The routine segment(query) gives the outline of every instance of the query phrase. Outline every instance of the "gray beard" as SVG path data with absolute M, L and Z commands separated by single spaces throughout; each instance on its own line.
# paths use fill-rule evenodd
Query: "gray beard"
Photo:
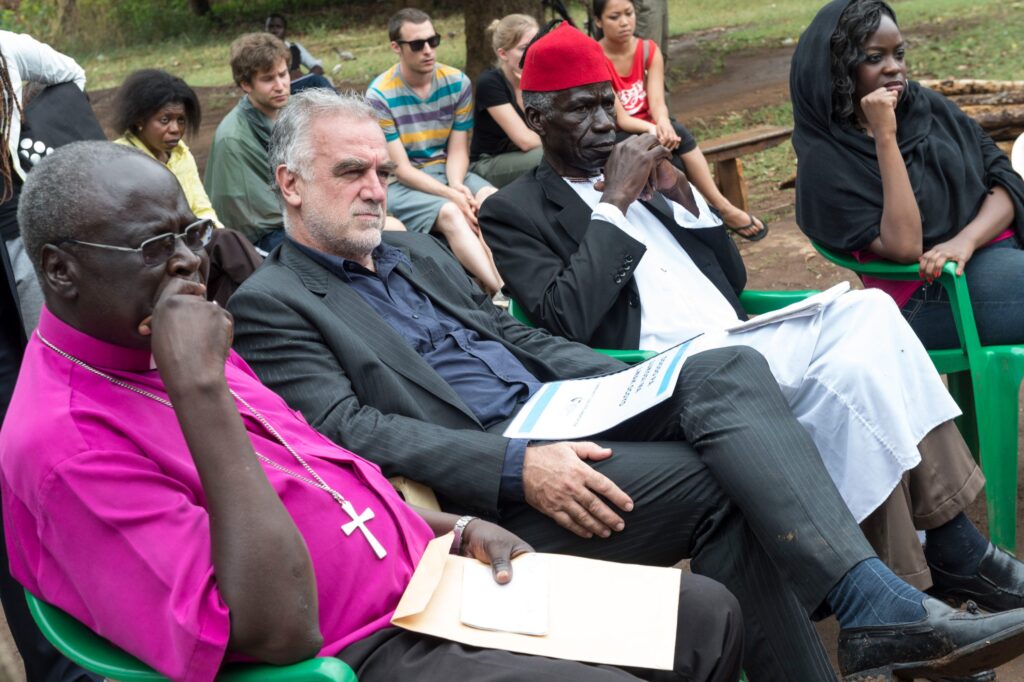
M 348 221 L 339 221 L 333 218 L 314 213 L 305 216 L 305 227 L 310 236 L 319 246 L 319 250 L 351 261 L 361 261 L 371 253 L 381 242 L 384 219 L 382 218 L 377 230 L 360 232 L 352 236 L 352 231 L 348 229 Z

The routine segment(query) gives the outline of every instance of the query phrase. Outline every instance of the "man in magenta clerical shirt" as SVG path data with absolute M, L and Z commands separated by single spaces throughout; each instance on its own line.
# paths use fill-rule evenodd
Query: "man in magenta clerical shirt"
M 736 680 L 740 664 L 742 628 L 737 602 L 719 583 L 697 576 L 683 576 L 675 673 L 620 670 L 465 646 L 393 628 L 389 620 L 429 539 L 455 528 L 461 532 L 454 550 L 492 564 L 497 582 L 511 579 L 510 558 L 531 548 L 516 536 L 487 521 L 410 508 L 398 497 L 376 466 L 325 439 L 259 381 L 231 349 L 232 316 L 203 298 L 204 251 L 212 225 L 193 216 L 174 176 L 154 160 L 123 146 L 91 141 L 63 147 L 35 168 L 22 193 L 22 230 L 47 300 L 0 437 L 3 513 L 12 573 L 30 592 L 61 609 L 174 680 L 212 680 L 223 661 L 255 660 L 284 665 L 318 655 L 337 655 L 355 668 L 360 680 L 620 680 L 674 675 L 701 680 Z

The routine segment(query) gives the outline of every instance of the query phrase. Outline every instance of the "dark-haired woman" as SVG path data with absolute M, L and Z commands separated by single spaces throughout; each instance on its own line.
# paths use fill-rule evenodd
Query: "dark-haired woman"
M 201 113 L 197 95 L 183 80 L 161 70 L 145 69 L 134 72 L 127 77 L 117 94 L 114 106 L 114 126 L 125 133 L 115 142 L 136 147 L 164 164 L 178 178 L 193 213 L 200 218 L 209 218 L 222 227 L 203 187 L 194 158 L 183 140 L 184 133 L 195 134 L 200 127 Z
M 145 69 L 129 74 L 115 98 L 114 126 L 125 134 L 114 142 L 136 147 L 165 165 L 177 178 L 192 212 L 197 218 L 213 220 L 216 227 L 222 228 L 201 181 L 194 157 L 182 139 L 186 132 L 194 135 L 199 129 L 201 117 L 199 101 L 195 93 L 183 80 L 161 70 Z M 229 229 L 217 229 L 206 249 L 209 256 L 209 269 L 206 275 L 207 297 L 224 305 L 230 296 L 263 260 L 244 235 Z
M 665 101 L 663 56 L 656 43 L 636 36 L 636 10 L 632 0 L 594 0 L 593 7 L 596 24 L 604 34 L 599 41 L 608 61 L 612 84 L 618 99 L 616 106 L 616 124 L 625 133 L 650 133 L 656 135 L 662 144 L 673 151 L 674 163 L 682 169 L 696 188 L 721 215 L 728 229 L 747 239 L 759 240 L 768 234 L 762 221 L 732 204 L 720 191 L 713 179 L 706 160 L 691 133 L 682 125 L 670 119 L 668 108 Z
M 797 184 L 797 222 L 811 239 L 864 260 L 881 258 L 903 263 L 919 263 L 922 282 L 892 282 L 864 278 L 864 284 L 884 289 L 894 298 L 914 330 L 927 348 L 947 348 L 959 345 L 947 296 L 936 278 L 946 261 L 955 261 L 968 282 L 982 344 L 1024 343 L 1024 252 L 1019 247 L 1024 228 L 1024 182 L 990 138 L 950 100 L 907 79 L 906 48 L 892 9 L 880 0 L 836 0 L 823 7 L 802 37 L 793 59 L 790 80 L 795 122 L 793 141 L 799 160 Z

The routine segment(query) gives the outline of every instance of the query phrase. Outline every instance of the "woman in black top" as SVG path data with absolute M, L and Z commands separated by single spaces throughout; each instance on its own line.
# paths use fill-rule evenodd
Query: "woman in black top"
M 497 59 L 496 66 L 482 73 L 478 80 L 475 99 L 475 122 L 470 154 L 472 171 L 500 188 L 537 165 L 541 158 L 541 142 L 539 136 L 528 128 L 525 123 L 520 85 L 520 61 L 527 46 L 537 33 L 538 25 L 531 16 L 520 14 L 511 14 L 500 20 L 496 20 L 488 27 Z
M 864 280 L 890 293 L 927 348 L 945 348 L 959 345 L 948 300 L 939 282 L 933 281 L 946 261 L 957 261 L 958 271 L 966 275 L 983 344 L 1024 343 L 1024 256 L 1019 240 L 1024 230 L 1024 182 L 994 142 L 951 101 L 907 78 L 904 43 L 892 9 L 883 0 L 835 0 L 822 9 L 801 38 L 792 63 L 790 80 L 795 122 L 793 141 L 799 160 L 797 187 L 797 222 L 810 239 L 865 260 L 878 258 L 919 264 L 922 282 L 898 283 Z

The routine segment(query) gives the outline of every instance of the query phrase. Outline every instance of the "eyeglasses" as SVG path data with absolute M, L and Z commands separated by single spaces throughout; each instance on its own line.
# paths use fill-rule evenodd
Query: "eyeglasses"
M 408 45 L 413 52 L 419 52 L 423 50 L 425 45 L 429 45 L 432 48 L 437 48 L 441 42 L 441 36 L 436 34 L 426 39 L 418 39 L 409 41 L 403 40 L 396 40 L 395 42 L 401 45 Z
M 213 231 L 213 221 L 209 219 L 203 219 L 190 224 L 180 233 L 167 233 L 155 236 L 142 242 L 139 247 L 135 248 L 88 242 L 72 239 L 64 239 L 61 243 L 70 243 L 123 252 L 141 252 L 145 266 L 155 266 L 165 264 L 175 252 L 179 238 L 192 252 L 198 252 L 210 242 Z

